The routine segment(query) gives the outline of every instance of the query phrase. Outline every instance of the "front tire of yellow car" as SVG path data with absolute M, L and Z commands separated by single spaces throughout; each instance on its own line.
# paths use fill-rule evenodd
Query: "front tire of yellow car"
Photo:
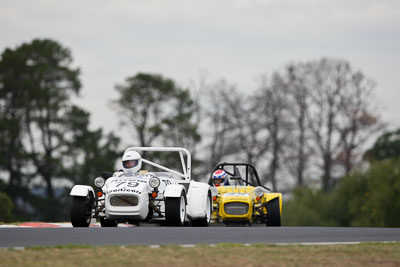
M 279 202 L 279 198 L 276 198 L 266 204 L 267 211 L 266 220 L 266 226 L 280 227 L 281 225 L 281 218 Z

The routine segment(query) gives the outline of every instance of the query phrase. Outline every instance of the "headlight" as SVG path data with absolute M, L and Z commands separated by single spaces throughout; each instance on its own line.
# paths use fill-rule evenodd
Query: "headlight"
M 98 178 L 95 178 L 94 182 L 95 186 L 100 188 L 104 186 L 105 182 L 105 179 L 101 177 L 96 177 Z
M 261 187 L 256 187 L 254 191 L 255 195 L 259 197 L 262 197 L 264 193 L 264 189 Z
M 149 180 L 149 185 L 153 188 L 157 188 L 160 184 L 160 180 L 159 178 L 154 176 L 155 177 L 151 177 Z
M 218 189 L 215 187 L 211 187 L 211 191 L 213 198 L 215 195 L 216 197 L 218 193 Z

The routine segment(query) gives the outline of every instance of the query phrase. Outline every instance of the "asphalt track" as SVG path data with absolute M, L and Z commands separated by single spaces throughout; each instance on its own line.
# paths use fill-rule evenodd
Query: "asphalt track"
M 155 245 L 174 244 L 181 245 L 204 244 L 231 243 L 252 244 L 259 243 L 282 244 L 290 244 L 294 243 L 307 244 L 351 243 L 366 242 L 400 242 L 400 228 L 357 228 L 321 227 L 280 227 L 276 228 L 260 227 L 134 227 L 102 228 L 98 227 L 82 228 L 16 228 L 0 228 L 0 248 L 40 246 L 50 246 L 74 244 L 98 246 L 109 245 Z

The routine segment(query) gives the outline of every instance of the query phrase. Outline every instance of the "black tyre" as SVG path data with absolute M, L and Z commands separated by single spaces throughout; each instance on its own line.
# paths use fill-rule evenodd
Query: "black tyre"
M 211 222 L 212 206 L 212 201 L 211 194 L 209 191 L 207 198 L 207 211 L 206 218 L 192 221 L 192 226 L 205 226 L 205 227 L 209 226 L 210 220 Z
M 110 220 L 105 217 L 101 217 L 103 218 L 100 218 L 100 223 L 101 227 L 117 227 L 118 223 L 118 222 L 114 220 Z
M 89 195 L 85 197 L 77 196 L 73 196 L 72 202 L 71 215 L 71 222 L 74 228 L 75 227 L 87 227 L 90 225 L 91 217 L 93 206 L 93 197 L 89 192 Z
M 277 227 L 281 226 L 281 218 L 279 202 L 279 198 L 277 198 L 271 201 L 266 204 L 267 211 L 266 220 L 266 225 L 268 226 L 272 226 Z
M 186 203 L 184 193 L 183 191 L 181 195 L 179 198 L 174 198 L 170 197 L 166 198 L 165 203 L 165 210 L 166 224 L 170 226 L 183 226 L 185 222 L 186 212 Z

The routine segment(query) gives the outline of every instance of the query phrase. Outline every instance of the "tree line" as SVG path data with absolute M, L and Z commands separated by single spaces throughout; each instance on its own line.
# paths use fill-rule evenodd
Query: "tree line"
M 378 138 L 373 146 L 365 152 L 364 157 L 369 163 L 368 167 L 356 170 L 340 179 L 338 185 L 329 192 L 324 192 L 320 190 L 307 187 L 299 187 L 295 189 L 290 200 L 285 202 L 285 211 L 283 215 L 284 224 L 288 226 L 337 226 L 346 227 L 350 226 L 365 227 L 400 227 L 400 202 L 398 196 L 400 193 L 400 174 L 399 170 L 400 160 L 400 130 L 385 132 Z
M 139 73 L 129 76 L 122 82 L 117 82 L 115 88 L 119 97 L 112 100 L 114 110 L 123 116 L 122 124 L 133 136 L 134 146 L 181 146 L 189 148 L 193 155 L 195 177 L 205 180 L 212 168 L 221 161 L 246 161 L 256 166 L 261 174 L 263 183 L 271 186 L 273 190 L 290 190 L 298 186 L 319 185 L 325 193 L 333 189 L 339 178 L 348 175 L 361 164 L 365 142 L 372 136 L 382 130 L 383 124 L 376 109 L 373 92 L 376 84 L 360 71 L 354 70 L 346 60 L 324 58 L 302 63 L 290 63 L 282 71 L 260 75 L 256 90 L 244 90 L 224 80 L 212 82 L 203 79 L 188 88 L 183 88 L 172 79 L 164 77 L 160 74 Z M 9 196 L 13 203 L 15 219 L 64 220 L 68 217 L 68 192 L 72 184 L 89 184 L 102 170 L 113 170 L 123 150 L 120 138 L 113 133 L 106 133 L 101 128 L 93 130 L 89 128 L 90 112 L 72 103 L 71 97 L 81 91 L 80 69 L 72 67 L 72 51 L 51 39 L 36 39 L 12 49 L 8 48 L 1 54 L 0 69 L 0 184 L 1 197 Z M 160 159 L 170 166 L 176 164 L 176 160 L 169 157 Z
M 385 126 L 380 119 L 373 93 L 375 83 L 361 72 L 353 70 L 349 63 L 343 60 L 323 58 L 305 63 L 289 63 L 283 71 L 261 75 L 258 82 L 258 89 L 247 95 L 223 81 L 211 87 L 208 94 L 210 106 L 204 109 L 209 125 L 210 142 L 207 149 L 211 154 L 210 167 L 229 155 L 234 159 L 240 158 L 257 166 L 264 174 L 264 182 L 272 185 L 273 190 L 278 190 L 288 186 L 282 182 L 290 183 L 291 187 L 308 185 L 316 182 L 321 185 L 324 191 L 328 191 L 334 186 L 337 179 L 350 172 L 362 162 L 362 155 L 365 143 Z

